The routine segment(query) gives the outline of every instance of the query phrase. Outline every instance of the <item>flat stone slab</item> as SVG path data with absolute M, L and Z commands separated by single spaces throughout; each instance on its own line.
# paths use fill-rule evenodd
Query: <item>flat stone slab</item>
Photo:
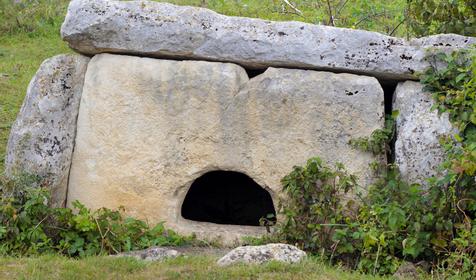
M 308 255 L 305 252 L 292 245 L 277 243 L 258 246 L 242 246 L 234 249 L 217 261 L 217 264 L 221 266 L 226 266 L 238 263 L 255 264 L 262 264 L 271 261 L 276 261 L 293 264 L 299 262 Z
M 89 58 L 81 55 L 59 55 L 44 61 L 30 83 L 20 112 L 11 130 L 7 147 L 6 166 L 6 175 L 13 175 L 24 172 L 40 176 L 48 181 L 52 196 L 52 206 L 64 206 L 66 197 L 69 172 L 76 133 L 76 123 L 84 78 Z
M 399 111 L 396 124 L 395 162 L 398 166 L 403 177 L 410 183 L 418 183 L 426 185 L 425 179 L 432 176 L 443 175 L 438 172 L 438 168 L 445 158 L 445 153 L 439 141 L 442 136 L 449 135 L 456 133 L 449 121 L 447 113 L 439 115 L 437 110 L 431 110 L 434 103 L 431 93 L 423 91 L 423 87 L 419 82 L 408 81 L 398 84 L 395 93 L 394 109 Z
M 453 35 L 438 35 L 409 41 L 373 32 L 308 24 L 300 22 L 276 22 L 257 19 L 224 16 L 203 8 L 176 6 L 172 4 L 142 1 L 72 0 L 69 6 L 67 15 L 61 29 L 62 38 L 69 43 L 70 47 L 81 53 L 91 55 L 105 52 L 165 58 L 202 60 L 232 62 L 251 68 L 281 67 L 326 70 L 334 72 L 346 72 L 363 74 L 389 80 L 417 79 L 415 73 L 424 70 L 428 65 L 424 60 L 425 49 L 449 50 L 465 47 L 476 42 L 476 38 Z
M 138 260 L 153 261 L 161 261 L 178 257 L 182 255 L 181 253 L 174 249 L 166 247 L 153 247 L 142 250 L 133 251 L 120 253 L 112 256 L 115 257 L 130 257 L 134 258 Z
M 124 206 L 129 215 L 146 219 L 151 223 L 165 221 L 166 225 L 184 234 L 196 233 L 200 237 L 207 238 L 220 236 L 224 243 L 231 243 L 240 236 L 265 233 L 265 227 L 220 225 L 186 220 L 181 217 L 181 205 L 192 182 L 207 172 L 218 170 L 233 171 L 244 173 L 269 192 L 276 206 L 282 187 L 280 180 L 291 171 L 294 165 L 304 165 L 308 159 L 317 155 L 329 163 L 341 162 L 366 185 L 373 177 L 368 165 L 376 159 L 371 154 L 355 150 L 348 143 L 350 139 L 370 135 L 373 130 L 384 127 L 384 93 L 377 80 L 372 77 L 305 70 L 281 69 L 271 68 L 250 80 L 243 68 L 235 64 L 198 61 L 176 61 L 120 55 L 100 54 L 91 58 L 86 75 L 78 120 L 76 144 L 74 152 L 68 191 L 68 203 L 77 200 L 92 208 Z

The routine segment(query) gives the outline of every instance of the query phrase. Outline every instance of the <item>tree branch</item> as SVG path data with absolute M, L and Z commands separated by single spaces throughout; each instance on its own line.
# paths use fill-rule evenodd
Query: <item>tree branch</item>
M 329 25 L 334 26 L 335 26 L 334 21 L 334 17 L 332 13 L 332 9 L 330 3 L 330 2 L 331 1 L 327 0 L 328 11 L 329 15 Z
M 336 13 L 336 17 L 340 15 L 340 13 L 345 6 L 349 0 L 345 0 L 345 2 L 344 2 Z
M 301 11 L 298 9 L 287 0 L 283 0 L 284 3 L 286 4 L 297 13 L 302 16 L 303 15 L 302 11 Z
M 405 20 L 405 18 L 397 24 L 392 30 L 389 34 L 389 36 L 392 36 L 395 31 L 402 25 L 400 24 L 403 24 Z

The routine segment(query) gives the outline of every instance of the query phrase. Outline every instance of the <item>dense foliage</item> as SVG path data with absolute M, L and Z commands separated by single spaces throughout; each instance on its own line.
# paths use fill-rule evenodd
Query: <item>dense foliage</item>
M 48 206 L 49 194 L 44 184 L 36 176 L 23 175 L 10 179 L 0 177 L 0 255 L 24 255 L 55 252 L 70 256 L 86 256 L 102 254 L 109 254 L 161 245 L 181 245 L 192 241 L 192 237 L 183 237 L 170 230 L 166 230 L 162 222 L 151 228 L 145 222 L 131 218 L 123 218 L 123 211 L 115 211 L 104 208 L 92 211 L 77 201 L 73 203 L 73 209 L 63 208 L 52 208 Z
M 294 167 L 294 170 L 282 180 L 283 190 L 287 193 L 288 197 L 280 202 L 280 207 L 285 218 L 280 228 L 282 237 L 292 244 L 299 244 L 304 250 L 316 252 L 318 250 L 331 248 L 334 242 L 332 241 L 333 227 L 347 224 L 348 209 L 352 207 L 343 203 L 343 197 L 356 186 L 356 177 L 346 173 L 342 164 L 337 164 L 334 170 L 322 164 L 321 158 L 313 158 L 308 161 L 306 166 L 302 167 Z
M 421 77 L 422 82 L 435 98 L 435 106 L 441 113 L 446 112 L 458 132 L 441 140 L 447 154 L 447 159 L 441 166 L 443 177 L 428 178 L 428 186 L 405 183 L 400 176 L 396 165 L 376 164 L 379 178 L 369 187 L 366 196 L 357 196 L 359 201 L 344 200 L 346 205 L 341 204 L 343 195 L 350 191 L 357 192 L 355 178 L 347 173 L 341 164 L 334 169 L 325 166 L 319 158 L 311 159 L 305 167 L 297 167 L 281 181 L 289 197 L 282 203 L 281 214 L 286 218 L 278 227 L 276 238 L 297 244 L 301 247 L 328 258 L 332 261 L 356 268 L 367 273 L 382 274 L 394 273 L 403 260 L 430 264 L 433 272 L 460 279 L 474 279 L 476 275 L 476 70 L 476 56 L 473 52 L 462 51 L 451 54 L 438 54 L 427 57 L 433 64 Z M 350 142 L 354 147 L 377 154 L 386 152 L 386 147 L 394 134 L 392 128 L 394 116 L 388 116 L 387 127 L 377 131 L 367 138 L 360 138 Z
M 476 1 L 472 0 L 407 0 L 407 4 L 408 24 L 415 35 L 420 36 L 442 33 L 454 33 L 469 36 L 476 36 Z

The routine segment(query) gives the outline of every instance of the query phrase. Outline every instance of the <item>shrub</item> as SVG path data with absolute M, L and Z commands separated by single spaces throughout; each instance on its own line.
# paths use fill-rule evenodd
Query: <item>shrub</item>
M 439 202 L 438 210 L 452 227 L 445 232 L 444 239 L 440 240 L 442 247 L 438 248 L 441 255 L 446 258 L 439 265 L 440 271 L 449 271 L 458 277 L 467 279 L 476 278 L 476 248 L 475 243 L 476 235 L 476 102 L 476 48 L 468 51 L 461 51 L 448 54 L 441 53 L 427 57 L 432 66 L 423 73 L 421 80 L 427 90 L 431 91 L 436 102 L 435 108 L 441 113 L 448 113 L 450 119 L 454 126 L 458 129 L 458 133 L 441 141 L 447 153 L 447 160 L 441 165 L 446 174 L 441 178 L 432 178 L 432 193 L 435 202 Z
M 371 166 L 377 169 L 378 179 L 368 188 L 368 194 L 359 201 L 357 211 L 345 211 L 354 207 L 340 205 L 342 201 L 352 202 L 341 198 L 350 190 L 356 188 L 355 177 L 346 172 L 342 165 L 337 165 L 335 170 L 326 167 L 319 158 L 311 159 L 305 167 L 296 167 L 282 181 L 284 190 L 288 196 L 282 203 L 279 213 L 286 217 L 278 226 L 276 238 L 292 243 L 337 263 L 341 263 L 367 273 L 380 274 L 393 273 L 404 259 L 415 262 L 424 261 L 430 263 L 434 272 L 450 278 L 467 279 L 476 279 L 476 70 L 476 56 L 474 51 L 432 55 L 427 58 L 433 66 L 422 74 L 421 80 L 427 90 L 431 91 L 436 101 L 435 109 L 448 113 L 451 121 L 459 129 L 456 135 L 441 140 L 448 157 L 441 167 L 444 175 L 440 178 L 428 178 L 429 187 L 407 183 L 401 179 L 397 165 L 376 163 Z M 385 128 L 377 131 L 367 138 L 360 138 L 349 142 L 355 147 L 377 155 L 385 152 L 394 134 L 394 115 L 388 117 Z
M 356 178 L 345 171 L 342 164 L 337 164 L 334 170 L 324 165 L 320 158 L 312 158 L 307 163 L 305 167 L 295 167 L 291 173 L 282 179 L 283 189 L 289 197 L 281 201 L 279 207 L 285 218 L 281 225 L 279 233 L 280 237 L 291 243 L 297 244 L 302 248 L 308 251 L 315 252 L 322 250 L 329 255 L 335 250 L 332 238 L 336 228 L 344 227 L 348 227 L 348 223 L 346 211 L 351 207 L 352 201 L 348 201 L 346 206 L 342 206 L 342 197 L 356 186 Z
M 10 179 L 1 176 L 0 193 L 0 254 L 19 255 L 24 255 L 55 252 L 70 256 L 86 256 L 102 254 L 110 254 L 119 252 L 146 248 L 151 246 L 180 245 L 192 242 L 193 237 L 183 237 L 170 230 L 165 229 L 164 224 L 160 223 L 151 228 L 143 221 L 131 218 L 124 218 L 123 208 L 117 211 L 104 208 L 93 211 L 88 209 L 78 201 L 73 202 L 73 209 L 48 207 L 49 193 L 46 187 L 37 176 L 21 175 Z
M 476 23 L 476 6 L 474 0 L 407 0 L 407 20 L 412 32 L 419 36 L 424 36 L 441 33 L 454 33 L 469 36 L 476 36 L 476 31 L 475 27 Z

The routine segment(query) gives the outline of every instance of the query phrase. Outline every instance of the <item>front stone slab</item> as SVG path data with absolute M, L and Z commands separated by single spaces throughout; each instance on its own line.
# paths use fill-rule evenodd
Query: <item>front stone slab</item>
M 74 142 L 76 134 L 76 123 L 84 78 L 89 58 L 81 55 L 59 55 L 44 61 L 29 84 L 24 102 L 16 121 L 11 130 L 7 148 L 6 167 L 6 173 L 10 176 L 25 172 L 40 176 L 48 181 L 52 196 L 51 205 L 56 206 L 64 206 L 66 201 L 68 179 Z
M 293 165 L 303 165 L 309 157 L 318 156 L 329 162 L 342 162 L 365 183 L 372 178 L 367 165 L 375 159 L 371 155 L 354 150 L 347 144 L 350 139 L 370 135 L 376 128 L 382 128 L 384 120 L 383 91 L 375 78 L 346 74 L 271 68 L 264 73 L 250 80 L 242 67 L 233 64 L 195 61 L 173 61 L 105 54 L 100 54 L 91 59 L 86 75 L 78 122 L 78 129 L 69 186 L 68 204 L 77 199 L 92 208 L 125 206 L 127 213 L 153 223 L 166 220 L 168 226 L 182 233 L 196 233 L 202 237 L 224 237 L 224 242 L 229 243 L 239 236 L 265 232 L 262 227 L 222 225 L 185 220 L 181 215 L 181 205 L 193 181 L 208 172 L 216 170 L 234 171 L 244 173 L 269 192 L 276 205 L 281 189 L 280 179 L 291 171 Z

